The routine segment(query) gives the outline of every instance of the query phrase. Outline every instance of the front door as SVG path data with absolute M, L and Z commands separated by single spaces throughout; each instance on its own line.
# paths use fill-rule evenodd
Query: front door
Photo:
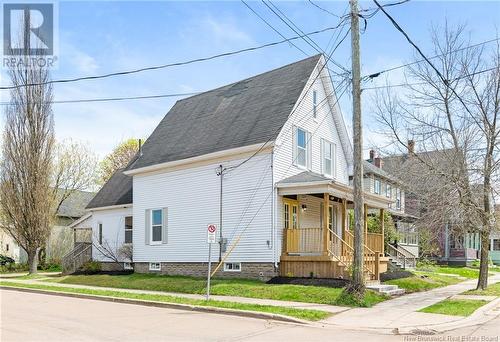
M 298 251 L 299 247 L 299 232 L 295 231 L 299 226 L 299 205 L 298 201 L 290 199 L 284 198 L 283 201 L 283 214 L 284 230 L 284 234 L 286 234 L 286 252 L 294 252 Z

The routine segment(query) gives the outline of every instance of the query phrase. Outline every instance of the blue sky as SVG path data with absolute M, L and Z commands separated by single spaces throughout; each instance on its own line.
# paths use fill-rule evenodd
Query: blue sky
M 53 79 L 92 75 L 181 61 L 281 40 L 280 36 L 264 24 L 239 1 L 213 2 L 118 2 L 72 2 L 59 2 L 59 67 L 52 74 Z M 288 43 L 277 46 L 211 61 L 97 81 L 86 81 L 54 86 L 56 100 L 179 93 L 206 90 L 232 82 L 302 59 L 306 56 Z M 59 140 L 70 138 L 88 143 L 101 158 L 120 141 L 127 138 L 148 136 L 177 99 L 149 99 L 136 101 L 97 103 L 54 104 L 56 134 Z M 446 17 L 450 24 L 467 24 L 473 43 L 495 38 L 497 26 L 500 22 L 500 2 L 440 2 L 414 1 L 387 9 L 426 53 L 430 54 L 429 31 L 431 25 L 443 25 Z M 366 31 L 361 37 L 362 75 L 401 64 L 411 59 L 413 52 L 410 46 L 380 12 L 369 21 Z M 306 1 L 274 3 L 305 32 L 336 25 L 338 19 L 316 8 Z M 365 142 L 367 149 L 380 139 L 373 133 L 375 126 L 371 115 L 369 90 L 363 94 Z M 248 3 L 287 37 L 296 35 L 259 1 Z M 332 57 L 340 64 L 350 69 L 350 41 L 349 36 Z M 342 14 L 347 9 L 348 1 L 316 1 L 319 5 L 337 14 Z M 351 115 L 350 96 L 344 96 L 341 101 L 342 111 L 348 123 Z M 327 32 L 312 37 L 322 48 L 326 47 L 333 33 Z M 402 70 L 387 74 L 388 82 L 399 83 L 402 79 Z M 296 41 L 297 45 L 310 55 L 317 53 L 303 41 Z M 373 2 L 361 2 L 362 8 L 374 8 Z M 0 84 L 9 84 L 8 80 L 2 77 Z M 377 81 L 373 86 L 385 82 L 385 78 Z M 8 95 L 2 92 L 2 100 L 8 99 Z

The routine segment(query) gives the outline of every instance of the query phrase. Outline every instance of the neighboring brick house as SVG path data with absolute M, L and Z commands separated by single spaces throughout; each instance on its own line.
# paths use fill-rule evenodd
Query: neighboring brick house
M 440 223 L 436 217 L 436 223 L 426 222 L 426 224 L 435 230 L 436 244 L 438 248 L 426 257 L 433 257 L 441 262 L 453 264 L 467 264 L 478 258 L 480 245 L 479 233 L 464 233 L 463 223 L 450 217 L 440 217 Z M 423 170 L 423 166 L 416 158 L 412 157 L 415 153 L 415 143 L 409 140 L 408 144 L 409 152 L 403 154 L 387 156 L 382 159 L 383 163 L 383 170 L 401 179 L 411 182 L 413 187 L 421 185 L 423 187 L 432 182 L 439 184 L 439 177 L 433 177 L 427 172 L 417 172 Z M 457 167 L 453 160 L 457 153 L 451 150 L 441 150 L 421 152 L 416 152 L 417 155 L 424 160 L 432 160 L 433 164 L 445 169 L 449 167 Z M 406 191 L 405 202 L 405 213 L 416 218 L 422 218 L 433 204 L 429 204 L 425 200 L 410 191 Z

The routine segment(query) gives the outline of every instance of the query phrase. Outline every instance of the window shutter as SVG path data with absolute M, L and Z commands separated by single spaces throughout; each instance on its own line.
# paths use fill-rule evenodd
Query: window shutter
M 306 138 L 307 136 L 307 142 L 306 146 L 307 150 L 307 167 L 310 171 L 312 168 L 312 136 L 310 132 L 307 132 Z
M 294 124 L 294 126 L 292 126 L 292 157 L 293 165 L 297 165 L 296 159 L 297 157 L 297 128 Z
M 162 244 L 166 244 L 168 241 L 168 208 L 163 208 L 162 211 Z
M 147 209 L 146 211 L 145 209 L 145 244 L 148 245 L 149 245 L 151 240 L 150 237 L 151 223 L 150 225 L 151 214 L 151 210 Z

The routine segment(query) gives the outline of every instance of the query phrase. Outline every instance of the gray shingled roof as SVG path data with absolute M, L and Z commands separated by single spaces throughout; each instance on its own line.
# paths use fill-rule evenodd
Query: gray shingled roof
M 200 94 L 178 101 L 166 115 L 143 146 L 143 154 L 134 162 L 129 165 L 126 170 L 131 170 L 162 163 L 194 157 L 214 152 L 261 143 L 274 140 L 291 112 L 312 72 L 322 56 L 317 55 L 256 76 Z
M 57 212 L 57 216 L 64 217 L 79 218 L 85 214 L 85 209 L 87 205 L 96 194 L 92 192 L 80 191 L 75 191 L 67 198 L 63 201 L 59 208 Z
M 320 174 L 315 173 L 310 171 L 305 171 L 298 174 L 289 177 L 282 180 L 277 183 L 280 184 L 302 183 L 306 183 L 311 182 L 326 181 L 332 181 L 332 179 L 330 179 Z
M 397 182 L 396 177 L 393 176 L 384 170 L 374 165 L 370 162 L 365 160 L 363 166 L 365 175 L 366 174 L 374 174 L 392 181 Z
M 86 207 L 88 209 L 118 205 L 132 204 L 132 196 L 133 192 L 132 187 L 132 177 L 124 174 L 122 169 L 115 172 L 112 177 L 108 180 Z

